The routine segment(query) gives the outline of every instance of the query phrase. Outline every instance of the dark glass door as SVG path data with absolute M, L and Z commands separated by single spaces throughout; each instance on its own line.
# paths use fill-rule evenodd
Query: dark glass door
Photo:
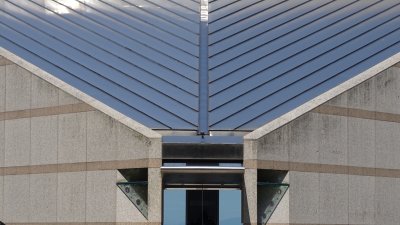
M 187 190 L 186 195 L 186 225 L 219 225 L 219 190 Z
M 222 189 L 218 190 L 198 190 L 176 189 L 171 189 L 167 190 L 164 190 L 163 225 L 238 225 L 242 225 L 241 220 L 241 190 L 235 190 Z

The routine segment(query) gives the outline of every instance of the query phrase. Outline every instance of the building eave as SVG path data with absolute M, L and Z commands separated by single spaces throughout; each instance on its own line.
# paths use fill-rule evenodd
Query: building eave
M 69 94 L 75 97 L 85 103 L 102 112 L 121 123 L 145 136 L 150 139 L 161 139 L 162 135 L 127 116 L 110 107 L 105 104 L 74 87 L 68 84 L 49 73 L 30 63 L 17 55 L 0 46 L 0 55 L 6 58 L 21 67 L 29 71 L 33 74 L 41 78 Z
M 309 112 L 315 108 L 330 100 L 344 92 L 358 85 L 394 65 L 400 62 L 400 52 L 368 69 L 354 77 L 331 89 L 290 111 L 275 119 L 256 129 L 248 134 L 244 136 L 244 140 L 255 140 L 260 138 L 284 125 Z

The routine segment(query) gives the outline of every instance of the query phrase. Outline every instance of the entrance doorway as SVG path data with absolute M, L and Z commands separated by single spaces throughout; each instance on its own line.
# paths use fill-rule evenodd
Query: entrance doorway
M 242 225 L 241 212 L 241 190 L 225 189 L 216 189 L 212 190 L 208 189 L 165 189 L 164 192 L 163 217 L 163 225 Z
M 219 225 L 219 199 L 218 194 L 219 196 L 219 190 L 186 190 L 186 225 Z

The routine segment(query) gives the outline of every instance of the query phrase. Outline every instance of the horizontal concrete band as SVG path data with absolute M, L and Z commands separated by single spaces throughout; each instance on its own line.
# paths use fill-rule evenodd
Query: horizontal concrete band
M 359 109 L 342 107 L 326 105 L 322 105 L 313 110 L 312 112 L 323 114 L 341 116 L 358 118 L 382 121 L 393 122 L 400 123 L 400 114 L 396 114 L 381 112 Z
M 131 160 L 120 160 L 110 161 L 92 162 L 70 163 L 59 164 L 37 165 L 26 166 L 4 167 L 0 167 L 0 175 L 11 175 L 34 174 L 57 173 L 68 172 L 91 171 L 108 170 L 112 170 L 130 168 L 159 168 L 161 165 L 161 159 L 135 159 Z
M 161 225 L 161 223 L 157 222 L 51 222 L 48 223 L 7 223 L 7 225 L 49 225 L 53 224 L 60 225 Z
M 71 113 L 85 112 L 94 111 L 95 109 L 85 103 L 76 103 L 78 104 L 73 104 L 50 107 L 40 108 L 22 110 L 12 111 L 0 112 L 0 121 L 26 118 L 37 117 L 56 115 L 66 114 Z
M 362 167 L 339 165 L 319 164 L 309 163 L 291 162 L 283 161 L 261 160 L 245 160 L 244 165 L 246 169 L 266 169 L 283 170 L 303 172 L 325 173 L 338 174 L 344 174 L 353 175 L 366 176 L 387 177 L 400 178 L 400 169 L 392 169 L 378 168 Z

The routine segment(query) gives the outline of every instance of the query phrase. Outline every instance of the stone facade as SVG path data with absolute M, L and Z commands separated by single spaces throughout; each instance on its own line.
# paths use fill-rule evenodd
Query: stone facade
M 161 224 L 162 178 L 160 173 L 161 157 L 161 139 L 147 136 L 87 104 L 1 56 L 0 66 L 0 220 L 8 224 Z M 269 220 L 268 224 L 339 224 L 398 225 L 400 220 L 400 113 L 400 68 L 397 64 L 268 134 L 258 139 L 246 139 L 244 145 L 244 161 L 245 169 L 243 195 L 243 219 L 246 224 L 257 224 L 257 169 L 289 170 L 285 181 L 290 183 L 290 187 Z M 145 218 L 115 185 L 123 177 L 117 170 L 124 168 L 148 168 L 149 218 Z
M 0 220 L 7 224 L 44 224 L 65 223 L 78 224 L 89 223 L 114 224 L 118 223 L 137 224 L 159 224 L 161 220 L 160 215 L 160 202 L 150 197 L 150 208 L 149 221 L 142 215 L 115 184 L 123 178 L 117 169 L 126 168 L 150 168 L 149 185 L 160 187 L 160 173 L 159 169 L 160 159 L 155 152 L 161 152 L 161 140 L 147 137 L 49 83 L 1 56 L 0 64 Z M 149 195 L 161 198 L 161 190 L 150 188 Z
M 261 169 L 289 170 L 290 192 L 286 194 L 287 200 L 282 200 L 268 223 L 275 224 L 372 224 L 398 225 L 400 220 L 400 98 L 400 67 L 393 66 L 298 118 L 289 123 L 258 139 L 245 141 L 245 155 L 254 156 L 244 160 L 246 164 Z

